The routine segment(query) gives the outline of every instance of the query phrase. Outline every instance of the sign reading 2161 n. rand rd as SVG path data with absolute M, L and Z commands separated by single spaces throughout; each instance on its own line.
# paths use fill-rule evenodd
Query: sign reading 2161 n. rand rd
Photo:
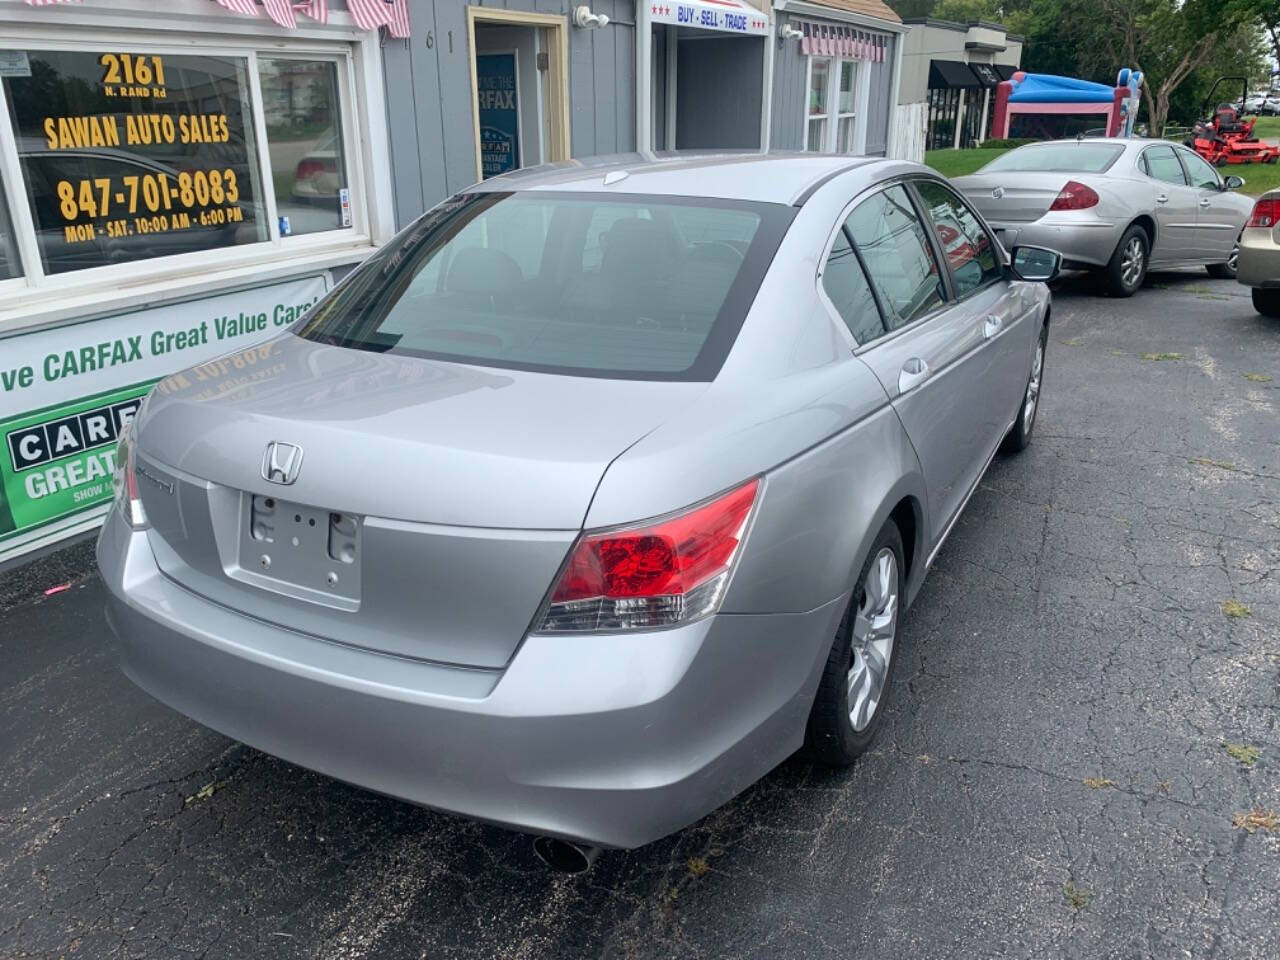
M 299 319 L 328 289 L 327 276 L 321 275 L 261 288 L 165 306 L 0 340 L 0 560 L 39 533 L 42 528 L 109 501 L 117 435 L 133 416 L 149 388 L 161 377 L 273 337 Z M 238 364 L 252 365 L 252 352 L 235 356 Z

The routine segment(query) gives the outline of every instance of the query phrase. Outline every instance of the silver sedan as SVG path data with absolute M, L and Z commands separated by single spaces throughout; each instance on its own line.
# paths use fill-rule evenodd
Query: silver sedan
M 999 447 L 1024 448 L 1035 425 L 1043 368 L 1055 253 L 1020 247 L 1009 264 L 983 221 L 943 179 L 917 164 L 830 157 L 733 156 L 566 165 L 492 179 L 426 213 L 346 279 L 293 330 L 263 345 L 165 379 L 152 391 L 120 446 L 116 501 L 97 549 L 127 675 L 164 702 L 215 730 L 301 765 L 405 800 L 541 834 L 536 849 L 555 866 L 584 869 L 596 845 L 636 847 L 707 814 L 801 747 L 822 763 L 847 764 L 867 749 L 884 718 L 902 620 L 934 557 Z
M 1162 140 L 1093 138 L 1029 144 L 999 156 L 976 173 L 953 181 L 997 231 L 1005 245 L 1036 244 L 1062 253 L 1065 267 L 1103 272 L 1112 295 L 1128 297 L 1140 289 L 1147 270 L 1205 266 L 1212 276 L 1229 279 L 1236 276 L 1239 238 L 1252 208 L 1251 199 L 1234 193 L 1245 181 L 1234 174 L 1223 179 L 1213 167 L 1187 147 Z

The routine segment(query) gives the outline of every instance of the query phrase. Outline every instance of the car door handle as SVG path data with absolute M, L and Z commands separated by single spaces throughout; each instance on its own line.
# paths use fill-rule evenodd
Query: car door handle
M 1169 199 L 1167 195 L 1159 195 L 1155 198 L 1155 202 L 1161 204 L 1167 203 Z
M 1200 199 L 1199 206 L 1203 208 L 1209 207 L 1211 202 L 1208 198 Z
M 983 326 L 983 330 L 984 338 L 989 339 L 997 335 L 1002 327 L 1003 322 L 1002 318 L 996 315 L 988 315 L 985 319 Z
M 926 379 L 931 372 L 927 363 L 923 359 L 913 357 L 908 360 L 904 364 L 900 373 L 898 385 L 900 394 L 907 392 Z

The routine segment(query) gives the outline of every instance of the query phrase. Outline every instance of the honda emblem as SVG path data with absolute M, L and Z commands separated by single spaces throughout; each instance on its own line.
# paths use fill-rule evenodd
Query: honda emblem
M 286 485 L 294 484 L 298 476 L 303 458 L 303 449 L 299 446 L 285 442 L 273 441 L 267 445 L 262 464 L 262 476 L 266 481 Z

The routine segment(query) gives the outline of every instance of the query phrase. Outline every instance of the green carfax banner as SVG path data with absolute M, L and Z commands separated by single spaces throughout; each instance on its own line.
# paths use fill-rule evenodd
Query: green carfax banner
M 111 499 L 113 474 L 116 442 L 120 429 L 130 421 L 154 380 L 1 423 L 0 434 L 5 437 L 6 455 L 0 463 L 0 540 L 12 533 L 44 525 Z
M 131 420 L 150 388 L 165 376 L 271 339 L 296 322 L 329 288 L 328 274 L 210 297 L 0 339 L 0 560 L 40 540 L 42 528 L 110 501 L 116 445 L 120 430 Z

